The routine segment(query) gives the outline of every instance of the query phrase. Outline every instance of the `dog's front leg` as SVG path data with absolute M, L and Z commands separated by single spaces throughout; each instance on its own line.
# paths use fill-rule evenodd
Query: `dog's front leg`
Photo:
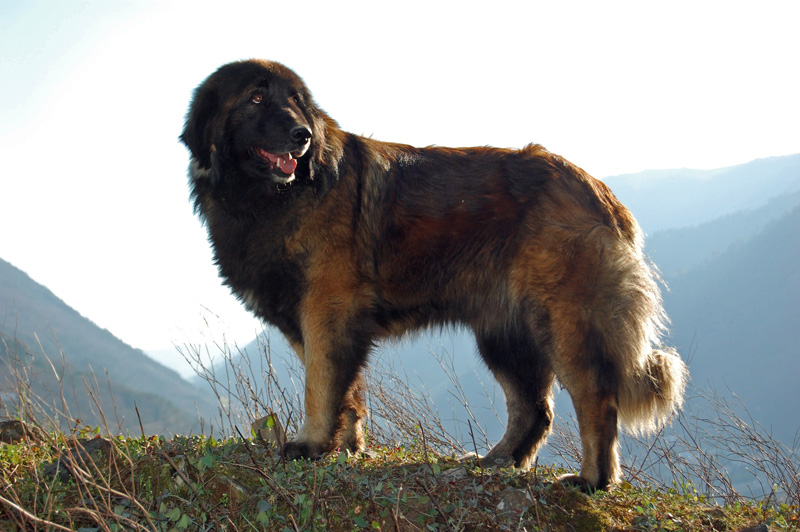
M 295 439 L 284 447 L 283 454 L 286 459 L 307 458 L 317 458 L 336 447 L 339 443 L 335 437 L 338 431 L 345 441 L 340 442 L 354 452 L 363 450 L 363 436 L 360 432 L 366 412 L 361 395 L 362 381 L 359 373 L 365 364 L 372 337 L 367 333 L 369 320 L 358 318 L 353 299 L 347 294 L 335 296 L 331 294 L 329 284 L 325 296 L 319 295 L 324 304 L 314 304 L 314 298 L 308 297 L 304 306 L 303 341 L 302 350 L 295 346 L 305 365 L 305 384 L 304 397 L 305 419 Z

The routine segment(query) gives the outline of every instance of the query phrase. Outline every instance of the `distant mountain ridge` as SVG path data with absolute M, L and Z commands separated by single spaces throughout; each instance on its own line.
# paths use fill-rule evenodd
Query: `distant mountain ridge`
M 665 306 L 672 319 L 671 343 L 689 359 L 693 382 L 701 388 L 712 387 L 724 395 L 735 393 L 755 418 L 789 446 L 800 431 L 800 387 L 796 384 L 800 371 L 800 222 L 800 205 L 780 218 L 765 225 L 762 231 L 739 241 L 695 267 L 667 278 L 671 289 L 665 296 Z
M 773 199 L 800 191 L 800 154 L 759 159 L 742 165 L 712 170 L 660 170 L 613 176 L 604 179 L 618 198 L 631 209 L 645 232 L 651 235 L 659 231 L 698 225 L 738 211 L 757 209 Z
M 646 250 L 649 257 L 658 267 L 665 277 L 672 278 L 702 264 L 738 242 L 756 237 L 769 224 L 783 217 L 800 204 L 800 192 L 796 192 L 774 198 L 762 206 L 725 215 L 700 225 L 659 231 L 646 239 Z
M 144 424 L 156 433 L 167 431 L 186 432 L 197 428 L 197 412 L 209 412 L 214 406 L 210 398 L 198 391 L 174 372 L 149 358 L 141 351 L 126 344 L 75 311 L 46 288 L 32 280 L 28 275 L 0 258 L 0 333 L 6 345 L 0 345 L 0 362 L 11 356 L 17 356 L 23 363 L 30 364 L 41 381 L 34 390 L 42 395 L 53 394 L 57 387 L 53 372 L 41 351 L 60 369 L 62 350 L 68 363 L 65 382 L 71 389 L 66 390 L 73 415 L 78 414 L 87 422 L 99 423 L 100 419 L 95 405 L 86 398 L 84 380 L 97 381 L 99 393 L 103 399 L 103 412 L 108 416 L 124 418 L 126 427 L 138 431 L 134 402 L 139 409 Z M 0 363 L 0 389 L 9 394 L 8 367 Z M 112 399 L 108 394 L 107 377 L 111 382 Z M 116 424 L 116 419 L 109 419 L 111 426 Z

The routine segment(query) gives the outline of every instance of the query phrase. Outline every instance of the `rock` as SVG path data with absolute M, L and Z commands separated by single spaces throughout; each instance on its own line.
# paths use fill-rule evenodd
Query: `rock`
M 368 449 L 363 451 L 359 454 L 366 459 L 373 459 L 373 460 L 381 458 L 382 455 L 378 452 L 370 449 Z
M 516 517 L 522 514 L 533 502 L 533 501 L 528 491 L 514 488 L 506 488 L 498 494 L 499 501 L 496 507 L 499 516 L 512 516 Z
M 171 458 L 172 462 L 168 464 L 165 464 L 165 468 L 170 478 L 170 486 L 174 491 L 179 492 L 186 484 L 184 479 L 184 475 L 188 476 L 186 472 L 186 459 L 184 455 L 177 455 Z
M 272 413 L 257 420 L 252 423 L 251 427 L 256 434 L 265 442 L 270 446 L 280 449 L 287 441 L 286 434 L 276 414 Z
M 7 420 L 0 422 L 0 442 L 10 444 L 16 443 L 24 439 L 31 441 L 45 441 L 47 437 L 46 433 L 37 427 L 19 420 Z
M 176 469 L 175 473 L 182 472 L 186 472 L 186 459 L 184 455 L 177 455 L 171 458 L 173 464 L 174 464 Z
M 702 510 L 710 521 L 711 527 L 715 530 L 726 530 L 725 520 L 726 516 L 724 510 L 718 507 L 707 507 Z
M 500 469 L 513 466 L 515 462 L 514 458 L 512 456 L 504 454 L 488 455 L 480 461 L 483 468 Z
M 757 525 L 741 529 L 737 532 L 770 532 L 768 527 L 764 524 L 759 524 L 761 525 Z
M 216 475 L 206 486 L 207 490 L 214 495 L 213 500 L 220 500 L 226 494 L 229 501 L 235 501 L 241 504 L 245 502 L 248 498 L 248 494 L 245 488 L 236 481 L 225 475 Z
M 46 478 L 51 479 L 57 475 L 62 482 L 66 482 L 77 473 L 93 474 L 94 464 L 99 468 L 101 462 L 114 456 L 114 446 L 110 439 L 97 437 L 90 440 L 83 439 L 77 440 L 74 447 L 63 452 L 59 458 L 44 467 L 43 473 Z
M 443 472 L 437 477 L 437 481 L 441 483 L 451 483 L 459 481 L 468 477 L 468 473 L 466 467 L 456 467 L 451 469 L 450 469 Z

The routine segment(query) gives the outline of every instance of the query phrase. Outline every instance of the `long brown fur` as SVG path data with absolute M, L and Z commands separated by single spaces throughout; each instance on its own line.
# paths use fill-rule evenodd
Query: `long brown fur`
M 382 142 L 346 133 L 316 105 L 301 78 L 279 63 L 254 60 L 225 64 L 197 88 L 181 138 L 191 152 L 190 184 L 197 211 L 205 222 L 222 279 L 253 313 L 282 330 L 306 367 L 305 419 L 299 434 L 283 449 L 286 458 L 316 457 L 340 445 L 354 451 L 364 450 L 363 424 L 366 414 L 361 373 L 375 340 L 438 324 L 461 324 L 473 329 L 480 353 L 504 389 L 508 412 L 507 432 L 485 459 L 511 455 L 519 467 L 528 467 L 552 427 L 552 385 L 556 376 L 571 394 L 577 412 L 583 448 L 581 474 L 563 479 L 586 487 L 605 488 L 619 480 L 617 422 L 645 432 L 661 425 L 681 406 L 687 370 L 675 351 L 657 347 L 666 322 L 656 276 L 643 255 L 641 231 L 631 214 L 603 183 L 537 144 L 516 150 L 489 148 L 422 148 Z

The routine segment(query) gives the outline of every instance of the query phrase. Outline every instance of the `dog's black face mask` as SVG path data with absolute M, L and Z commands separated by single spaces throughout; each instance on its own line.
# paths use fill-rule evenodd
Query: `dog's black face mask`
M 310 148 L 313 136 L 310 121 L 306 118 L 301 97 L 296 89 L 282 80 L 264 80 L 248 91 L 231 110 L 226 130 L 230 136 L 227 141 L 233 156 L 246 174 L 250 177 L 265 177 L 278 184 L 288 183 L 294 180 L 299 160 L 304 157 Z
M 196 91 L 181 139 L 191 151 L 196 174 L 218 179 L 232 171 L 250 179 L 262 179 L 279 184 L 287 184 L 299 177 L 312 178 L 314 162 L 321 159 L 324 147 L 324 121 L 301 79 L 292 72 L 278 64 L 258 61 L 248 61 L 226 65 L 210 76 Z

